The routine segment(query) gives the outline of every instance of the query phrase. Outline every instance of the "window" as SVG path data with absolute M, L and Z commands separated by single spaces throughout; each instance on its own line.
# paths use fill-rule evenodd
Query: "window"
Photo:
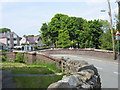
M 15 40 L 14 43 L 17 44 L 17 40 Z
M 14 40 L 17 40 L 17 38 L 14 38 Z
M 10 40 L 8 40 L 8 44 L 10 44 Z
M 14 44 L 14 46 L 17 46 L 17 44 Z
M 17 38 L 17 35 L 14 34 L 14 38 Z

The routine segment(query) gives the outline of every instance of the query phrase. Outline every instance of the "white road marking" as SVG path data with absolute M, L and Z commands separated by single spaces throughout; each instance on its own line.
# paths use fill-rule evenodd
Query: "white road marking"
M 120 76 L 120 73 L 116 72 L 113 73 L 118 75 L 119 74 Z
M 95 66 L 96 68 L 102 70 L 104 68 L 102 68 Z

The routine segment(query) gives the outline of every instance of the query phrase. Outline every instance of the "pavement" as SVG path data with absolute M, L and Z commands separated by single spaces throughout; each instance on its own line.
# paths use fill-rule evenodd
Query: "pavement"
M 15 82 L 13 81 L 12 74 L 10 70 L 2 70 L 2 88 L 16 88 Z
M 17 76 L 26 76 L 26 77 L 32 76 L 33 77 L 33 76 L 55 76 L 55 75 L 62 75 L 62 73 L 55 73 L 55 74 L 43 74 L 43 75 L 42 74 L 13 74 L 11 71 L 11 70 L 2 70 L 1 72 L 2 72 L 2 74 L 1 75 L 3 76 L 0 78 L 1 79 L 1 87 L 0 87 L 2 89 L 2 88 L 4 89 L 4 88 L 16 88 L 16 85 L 15 82 L 14 82 L 13 77 L 17 77 Z M 3 74 L 3 75 L 2 74 Z
M 53 56 L 59 58 L 63 57 L 65 58 L 69 58 L 73 60 L 82 60 L 86 61 L 90 64 L 92 64 L 97 68 L 100 75 L 101 79 L 102 88 L 118 88 L 119 84 L 118 86 L 118 76 L 120 76 L 120 72 L 118 72 L 118 65 L 120 65 L 117 60 L 108 59 L 95 57 L 91 56 L 79 55 L 75 55 L 61 54 L 53 54 L 50 56 Z
M 14 77 L 19 76 L 53 76 L 58 75 L 62 75 L 62 73 L 57 73 L 53 74 L 12 74 L 13 77 L 16 76 Z

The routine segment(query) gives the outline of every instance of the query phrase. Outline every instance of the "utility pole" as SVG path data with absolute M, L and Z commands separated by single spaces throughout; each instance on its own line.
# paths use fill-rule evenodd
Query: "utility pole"
M 115 45 L 114 35 L 113 31 L 112 24 L 112 16 L 111 11 L 110 0 L 106 0 L 108 1 L 108 4 L 109 12 L 108 12 L 110 20 L 110 28 L 112 36 L 112 40 L 113 52 L 113 57 L 114 55 L 113 59 L 116 60 Z
M 118 4 L 118 19 L 117 28 L 120 33 L 120 0 L 116 0 L 116 1 Z
M 120 0 L 116 0 L 116 1 L 118 4 L 118 16 L 117 29 L 118 30 L 116 34 L 119 33 L 117 37 L 118 37 L 118 61 L 120 64 Z

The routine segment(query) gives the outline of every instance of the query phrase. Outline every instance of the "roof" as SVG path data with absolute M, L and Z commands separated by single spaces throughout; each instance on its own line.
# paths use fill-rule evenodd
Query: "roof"
M 0 38 L 7 38 L 9 36 L 14 34 L 18 36 L 16 33 L 12 32 L 3 32 L 5 33 L 0 33 Z
M 27 41 L 31 44 L 35 44 L 36 42 L 36 40 L 37 42 L 40 37 L 38 36 L 27 36 L 25 37 Z
M 7 45 L 5 44 L 1 42 L 0 41 L 0 45 Z

